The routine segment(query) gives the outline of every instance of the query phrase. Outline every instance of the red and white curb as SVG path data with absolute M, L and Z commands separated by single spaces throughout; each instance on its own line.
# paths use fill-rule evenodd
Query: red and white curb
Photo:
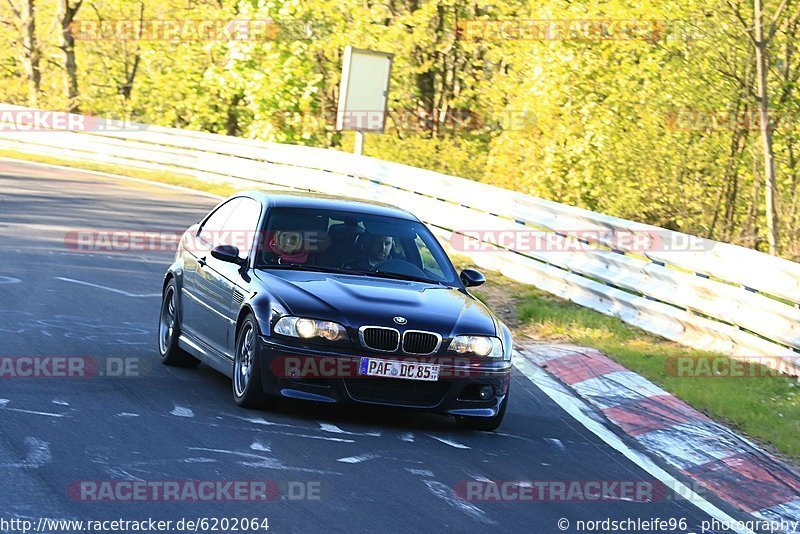
M 532 344 L 518 348 L 518 356 L 546 370 L 591 405 L 601 411 L 609 421 L 640 443 L 643 447 L 726 501 L 763 520 L 782 521 L 800 521 L 800 472 L 760 448 L 723 425 L 717 423 L 638 374 L 630 371 L 596 350 L 567 345 Z

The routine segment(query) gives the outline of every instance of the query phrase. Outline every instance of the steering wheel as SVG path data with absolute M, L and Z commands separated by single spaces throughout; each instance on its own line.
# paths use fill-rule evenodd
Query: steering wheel
M 379 263 L 372 267 L 371 271 L 376 272 L 384 272 L 392 274 L 406 275 L 426 278 L 429 276 L 424 271 L 412 263 L 406 260 L 398 258 L 392 258 Z

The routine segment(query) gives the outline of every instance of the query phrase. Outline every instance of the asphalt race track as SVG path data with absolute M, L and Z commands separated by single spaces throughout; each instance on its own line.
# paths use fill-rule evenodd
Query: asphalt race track
M 68 233 L 83 230 L 177 231 L 191 225 L 218 201 L 180 189 L 0 160 L 0 356 L 82 357 L 97 364 L 104 375 L 122 361 L 134 366 L 125 377 L 0 378 L 0 516 L 22 518 L 95 519 L 268 518 L 271 531 L 282 532 L 325 530 L 341 532 L 408 531 L 520 531 L 536 533 L 562 532 L 556 524 L 562 517 L 570 521 L 566 532 L 576 532 L 575 521 L 637 518 L 686 519 L 689 528 L 650 532 L 693 532 L 707 515 L 690 502 L 668 498 L 646 503 L 617 500 L 601 502 L 468 502 L 457 498 L 453 489 L 464 480 L 546 480 L 649 481 L 654 479 L 575 420 L 516 369 L 505 423 L 495 434 L 459 431 L 449 419 L 433 415 L 377 410 L 352 411 L 288 401 L 273 412 L 244 410 L 232 403 L 230 381 L 204 365 L 192 370 L 165 367 L 158 363 L 155 336 L 163 274 L 175 251 L 85 252 L 72 250 L 65 242 Z M 283 496 L 271 502 L 85 502 L 67 489 L 79 482 L 111 480 L 182 481 L 275 481 Z M 723 503 L 709 499 L 728 514 L 737 515 Z M 319 498 L 300 498 L 303 491 Z

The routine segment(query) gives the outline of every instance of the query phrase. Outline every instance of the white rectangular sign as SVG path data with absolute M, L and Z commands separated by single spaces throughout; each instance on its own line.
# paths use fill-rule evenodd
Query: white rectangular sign
M 369 132 L 383 132 L 385 124 L 389 81 L 391 73 L 392 54 L 355 48 L 347 46 L 345 50 L 339 97 L 336 128 L 338 130 Z

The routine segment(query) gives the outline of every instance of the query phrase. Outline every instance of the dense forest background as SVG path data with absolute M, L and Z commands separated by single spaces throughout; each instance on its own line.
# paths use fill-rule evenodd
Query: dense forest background
M 798 43 L 800 0 L 752 0 L 609 1 L 309 0 L 0 0 L 0 90 L 0 101 L 281 142 L 352 150 L 353 135 L 333 130 L 344 45 L 394 53 L 387 133 L 366 135 L 365 154 L 453 174 L 585 208 L 742 245 L 800 260 L 800 111 Z M 269 21 L 271 30 L 246 39 L 158 33 L 152 21 Z

